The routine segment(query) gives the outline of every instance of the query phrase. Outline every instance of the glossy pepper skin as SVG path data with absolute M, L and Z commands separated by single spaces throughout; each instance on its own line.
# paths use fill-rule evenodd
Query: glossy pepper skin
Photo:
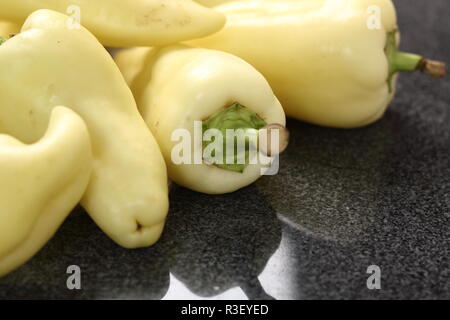
M 2 99 L 0 110 L 0 131 L 8 132 L 28 144 L 44 132 L 52 108 L 56 105 L 66 106 L 79 114 L 86 123 L 92 140 L 94 163 L 93 174 L 81 203 L 98 225 L 117 243 L 128 248 L 148 246 L 157 241 L 162 231 L 168 209 L 168 193 L 166 167 L 157 143 L 139 113 L 133 96 L 112 58 L 96 38 L 85 29 L 66 29 L 67 16 L 50 10 L 39 10 L 32 14 L 25 23 L 21 33 L 3 43 L 0 47 L 0 95 Z
M 224 29 L 208 37 L 190 42 L 191 44 L 233 53 L 255 66 L 268 80 L 282 104 L 288 116 L 318 125 L 342 128 L 351 128 L 365 126 L 378 120 L 385 112 L 394 95 L 397 71 L 411 71 L 420 67 L 421 57 L 397 52 L 398 40 L 397 25 L 395 8 L 390 0 L 306 0 L 300 1 L 272 0 L 244 0 L 226 3 L 215 8 L 226 14 L 228 21 Z M 402 58 L 397 60 L 386 50 L 390 41 L 390 52 Z M 370 25 L 371 19 L 376 19 L 379 13 L 380 23 Z
M 80 18 L 81 24 L 91 31 L 99 40 L 103 44 L 107 46 L 138 46 L 163 45 L 200 37 L 216 32 L 224 25 L 225 21 L 223 14 L 204 7 L 190 0 L 74 0 L 2 0 L 0 14 L 0 19 L 22 24 L 31 13 L 39 9 L 49 9 L 66 14 L 72 14 L 76 18 Z
M 0 134 L 0 266 L 0 276 L 4 275 L 24 263 L 36 253 L 54 234 L 58 228 L 81 198 L 88 184 L 92 167 L 92 159 L 90 139 L 87 128 L 84 122 L 76 113 L 65 107 L 57 107 L 52 110 L 47 131 L 43 137 L 33 137 L 39 141 L 26 145 L 9 135 Z
M 139 48 L 124 50 L 117 55 L 115 60 L 133 91 L 140 111 L 158 141 L 167 164 L 170 178 L 178 184 L 199 192 L 216 194 L 232 192 L 252 183 L 261 176 L 261 163 L 248 165 L 242 173 L 206 164 L 176 164 L 172 161 L 171 153 L 177 142 L 170 138 L 175 129 L 185 128 L 190 132 L 190 136 L 194 137 L 194 120 L 201 121 L 209 118 L 213 115 L 220 116 L 217 112 L 237 102 L 254 112 L 266 123 L 278 123 L 285 126 L 285 115 L 281 106 L 264 77 L 245 61 L 229 54 L 212 50 L 182 46 L 172 46 L 161 49 L 149 48 Z M 202 148 L 200 139 L 198 148 Z M 233 116 L 239 116 L 236 112 Z M 241 119 L 244 123 L 247 119 Z

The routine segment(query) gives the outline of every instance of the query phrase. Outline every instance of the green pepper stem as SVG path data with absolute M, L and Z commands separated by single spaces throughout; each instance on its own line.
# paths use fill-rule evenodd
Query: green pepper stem
M 397 51 L 394 56 L 393 60 L 394 68 L 397 72 L 405 72 L 420 71 L 425 73 L 435 78 L 440 78 L 445 77 L 447 73 L 446 68 L 446 64 L 442 62 L 426 59 L 418 55 Z
M 440 78 L 446 76 L 447 73 L 446 68 L 446 64 L 442 62 L 426 59 L 421 56 L 420 55 L 402 52 L 398 50 L 397 40 L 396 36 L 397 30 L 388 33 L 386 46 L 385 50 L 389 65 L 389 69 L 388 82 L 390 90 L 391 88 L 393 76 L 398 72 L 407 72 L 420 71 L 435 78 Z
M 417 68 L 422 58 L 421 56 L 414 54 L 407 53 L 398 51 L 395 51 L 392 57 L 393 70 L 394 68 L 395 72 L 411 72 L 417 70 Z
M 237 103 L 233 103 L 232 105 L 220 110 L 203 121 L 203 132 L 212 129 L 219 130 L 222 135 L 223 142 L 222 149 L 217 152 L 221 154 L 213 154 L 214 157 L 219 156 L 223 163 L 216 163 L 212 162 L 207 158 L 204 159 L 206 163 L 213 164 L 218 167 L 227 170 L 242 173 L 249 164 L 249 160 L 250 150 L 261 151 L 264 155 L 273 156 L 277 154 L 277 150 L 271 150 L 270 143 L 265 143 L 265 146 L 259 148 L 260 134 L 263 129 L 268 129 L 265 135 L 266 141 L 271 141 L 272 130 L 281 128 L 279 135 L 280 142 L 279 153 L 286 149 L 288 138 L 288 133 L 285 127 L 278 124 L 268 124 L 253 111 Z M 234 141 L 227 142 L 227 130 L 240 130 L 235 132 Z M 238 150 L 238 139 L 239 137 L 245 141 L 245 146 L 243 150 Z M 228 149 L 228 142 L 234 150 L 232 155 L 227 155 Z M 205 148 L 212 142 L 204 141 L 203 148 Z M 246 163 L 238 163 L 238 159 L 244 158 Z
M 6 40 L 2 37 L 0 37 L 0 45 L 2 45 Z

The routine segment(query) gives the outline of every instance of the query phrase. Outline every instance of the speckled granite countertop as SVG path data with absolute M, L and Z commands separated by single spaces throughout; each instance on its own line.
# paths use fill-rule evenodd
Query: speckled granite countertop
M 234 194 L 219 196 L 205 196 L 175 186 L 171 193 L 171 209 L 167 227 L 160 242 L 149 249 L 125 250 L 115 245 L 100 231 L 80 207 L 73 213 L 54 238 L 34 259 L 16 271 L 0 280 L 0 298 L 104 298 L 185 299 L 208 298 L 241 299 L 251 298 L 300 299 L 393 298 L 450 299 L 450 79 L 433 82 L 419 75 L 404 75 L 401 79 L 397 97 L 383 120 L 367 128 L 347 131 L 321 128 L 294 121 L 289 122 L 293 142 L 281 159 L 281 172 L 276 176 L 263 178 L 253 185 Z M 403 49 L 416 52 L 450 63 L 450 5 L 447 0 L 396 0 L 403 36 Z M 69 291 L 66 287 L 66 268 L 74 263 L 82 269 L 82 291 Z M 368 265 L 378 265 L 381 269 L 381 290 L 367 290 Z

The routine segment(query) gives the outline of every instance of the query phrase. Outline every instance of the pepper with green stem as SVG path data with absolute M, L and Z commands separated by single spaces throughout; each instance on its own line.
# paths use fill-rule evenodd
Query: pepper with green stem
M 265 142 L 262 128 L 267 128 L 267 136 L 278 133 L 279 151 L 283 151 L 287 144 L 287 131 L 285 127 L 285 115 L 280 104 L 266 80 L 256 69 L 242 59 L 223 52 L 177 45 L 163 48 L 138 48 L 125 50 L 119 53 L 115 59 L 135 97 L 141 114 L 157 140 L 167 164 L 170 179 L 179 184 L 196 191 L 213 194 L 233 192 L 256 181 L 272 163 L 262 163 L 259 151 L 256 163 L 251 162 L 251 151 L 261 149 L 263 154 L 275 156 L 277 150 L 272 150 L 267 142 L 273 140 L 266 137 Z M 206 133 L 210 128 L 223 133 L 223 140 L 219 147 L 220 157 L 226 163 L 213 163 L 207 158 L 203 159 L 204 151 L 216 140 L 203 142 L 202 133 Z M 246 145 L 242 152 L 236 152 L 231 156 L 226 151 L 227 145 L 240 139 L 246 139 Z M 233 139 L 226 139 L 226 129 L 242 129 Z M 184 141 L 188 145 L 181 152 L 178 148 Z M 187 133 L 188 139 L 180 139 L 183 133 Z M 198 133 L 196 129 L 196 122 L 200 124 Z M 239 158 L 244 159 L 243 163 L 237 163 Z M 176 159 L 181 154 L 183 161 Z M 186 148 L 191 152 L 185 155 Z M 228 164 L 230 157 L 233 162 Z
M 388 33 L 386 46 L 385 50 L 389 65 L 388 84 L 391 92 L 392 88 L 392 80 L 395 74 L 399 72 L 409 72 L 420 71 L 430 75 L 431 77 L 440 78 L 446 76 L 446 65 L 442 62 L 426 59 L 419 55 L 403 52 L 398 50 L 397 37 L 397 30 Z
M 287 130 L 282 126 L 277 126 L 274 124 L 269 125 L 254 112 L 238 103 L 235 103 L 230 106 L 219 111 L 203 121 L 203 134 L 208 130 L 214 129 L 218 130 L 223 138 L 223 142 L 220 155 L 221 160 L 220 163 L 210 163 L 222 169 L 243 173 L 250 162 L 250 155 L 252 151 L 257 152 L 261 151 L 265 156 L 276 155 L 268 152 L 267 144 L 263 144 L 263 139 L 258 139 L 264 129 L 267 135 L 273 129 L 279 129 L 278 139 L 275 143 L 279 149 L 275 151 L 281 154 L 287 146 L 288 139 Z M 211 142 L 203 140 L 203 147 L 204 151 Z M 212 156 L 214 157 L 218 156 L 213 149 Z M 209 159 L 204 158 L 204 160 L 209 162 Z M 238 147 L 241 140 L 241 148 Z M 271 141 L 271 138 L 265 141 Z
M 418 55 L 408 54 L 399 51 L 399 35 L 395 8 L 391 0 L 304 0 L 300 1 L 284 0 L 241 0 L 228 2 L 214 8 L 227 16 L 227 24 L 222 30 L 207 37 L 191 41 L 191 45 L 224 51 L 240 57 L 249 62 L 264 75 L 282 104 L 287 116 L 319 125 L 340 128 L 353 128 L 368 125 L 378 120 L 383 116 L 394 96 L 398 72 L 418 70 L 437 78 L 446 75 L 445 64 L 426 59 Z

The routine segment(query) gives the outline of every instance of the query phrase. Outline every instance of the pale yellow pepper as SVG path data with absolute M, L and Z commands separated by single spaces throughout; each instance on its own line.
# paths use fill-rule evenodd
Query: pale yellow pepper
M 374 122 L 383 116 L 395 93 L 396 71 L 411 71 L 419 69 L 435 76 L 445 75 L 445 69 L 443 64 L 427 60 L 417 55 L 407 54 L 398 51 L 398 34 L 395 8 L 390 0 L 304 0 L 300 1 L 288 0 L 243 0 L 226 3 L 215 8 L 227 15 L 227 24 L 221 31 L 208 37 L 190 42 L 192 45 L 225 51 L 237 55 L 252 64 L 267 78 L 275 93 L 280 100 L 288 116 L 320 125 L 342 128 L 360 127 Z
M 19 25 L 9 22 L 0 20 L 0 38 L 7 39 L 16 34 L 19 32 L 21 27 Z
M 52 111 L 47 131 L 42 138 L 33 137 L 37 140 L 28 146 L 6 134 L 0 134 L 0 276 L 4 275 L 24 263 L 46 244 L 81 198 L 85 191 L 88 184 L 92 167 L 92 159 L 90 139 L 86 125 L 80 117 L 72 111 L 64 107 L 56 107 Z
M 109 46 L 163 45 L 205 36 L 219 30 L 225 24 L 225 17 L 221 13 L 202 6 L 190 0 L 60 0 L 1 0 L 0 19 L 22 24 L 29 14 L 39 9 L 49 9 L 71 15 L 71 19 L 66 23 L 70 26 L 74 26 L 76 22 L 80 22 L 96 36 L 102 44 Z
M 231 192 L 250 184 L 261 176 L 264 165 L 260 162 L 243 166 L 217 166 L 204 163 L 196 164 L 193 151 L 190 163 L 177 164 L 173 159 L 172 152 L 179 141 L 172 139 L 172 134 L 178 129 L 186 129 L 191 137 L 190 146 L 202 150 L 202 137 L 195 142 L 195 130 L 194 121 L 204 121 L 214 116 L 219 117 L 222 110 L 231 106 L 233 110 L 228 114 L 228 118 L 233 117 L 232 124 L 227 118 L 218 125 L 235 124 L 239 122 L 252 128 L 257 129 L 267 124 L 275 123 L 285 126 L 285 115 L 281 106 L 264 77 L 250 65 L 238 57 L 218 51 L 182 46 L 173 46 L 160 49 L 152 48 L 135 48 L 122 51 L 116 56 L 115 60 L 133 91 L 140 111 L 158 141 L 167 164 L 170 178 L 177 183 L 193 190 L 205 193 L 216 194 Z M 246 108 L 236 110 L 235 102 Z M 254 119 L 261 125 L 254 127 Z
M 233 0 L 194 0 L 197 2 L 207 7 L 214 7 L 223 4 L 227 2 L 231 2 Z M 270 0 L 266 0 L 268 1 Z M 274 1 L 276 0 L 272 0 Z
M 21 33 L 3 43 L 0 47 L 0 94 L 2 98 L 0 108 L 0 130 L 7 132 L 27 143 L 33 142 L 35 137 L 43 134 L 52 108 L 57 105 L 67 106 L 79 114 L 87 124 L 92 140 L 94 162 L 93 175 L 81 203 L 95 221 L 111 238 L 122 246 L 131 248 L 147 246 L 157 241 L 163 229 L 168 209 L 168 192 L 166 167 L 157 143 L 139 113 L 133 96 L 112 58 L 96 38 L 85 29 L 72 29 L 65 27 L 68 17 L 55 11 L 39 10 L 31 15 L 24 24 Z

